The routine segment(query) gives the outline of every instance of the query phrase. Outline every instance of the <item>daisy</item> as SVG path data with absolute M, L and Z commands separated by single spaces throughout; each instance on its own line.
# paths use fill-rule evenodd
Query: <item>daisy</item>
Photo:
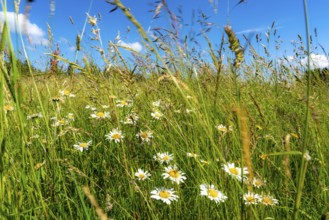
M 252 183 L 254 187 L 259 188 L 263 186 L 264 184 L 265 186 L 265 182 L 261 179 L 257 178 L 254 178 Z
M 176 192 L 172 189 L 167 189 L 162 187 L 160 188 L 156 188 L 156 189 L 151 191 L 151 198 L 158 200 L 160 200 L 169 205 L 173 201 L 177 201 L 178 198 L 180 198 L 176 195 L 175 194 Z
M 74 121 L 75 120 L 74 115 L 73 113 L 68 113 L 67 118 L 69 121 Z
M 154 159 L 162 164 L 162 163 L 166 163 L 168 164 L 172 159 L 173 161 L 173 155 L 168 153 L 169 152 L 164 152 L 166 153 L 158 153 L 153 157 Z
M 278 200 L 273 197 L 269 195 L 262 195 L 261 197 L 260 195 L 259 202 L 262 203 L 264 205 L 269 206 L 273 206 L 278 204 Z
M 62 96 L 71 97 L 75 97 L 75 94 L 71 93 L 70 91 L 65 89 L 66 90 L 60 90 L 59 92 Z
M 142 130 L 135 136 L 139 137 L 142 141 L 143 142 L 151 143 L 150 142 L 152 138 L 153 138 L 152 133 L 151 131 L 142 131 Z
M 111 140 L 112 142 L 112 140 L 116 143 L 120 142 L 124 137 L 125 136 L 121 133 L 123 132 L 117 129 L 112 129 L 112 130 L 109 134 L 105 135 L 107 139 Z
M 249 192 L 245 194 L 244 193 L 243 198 L 244 200 L 246 205 L 257 204 L 260 198 L 260 195 L 256 194 L 252 192 Z
M 152 112 L 151 115 L 154 119 L 159 120 L 163 117 L 163 115 L 160 111 L 156 110 Z
M 67 124 L 69 124 L 67 123 L 69 122 L 64 119 L 59 119 L 61 120 L 56 120 L 53 125 L 54 127 L 63 126 Z
M 91 117 L 95 119 L 105 119 L 110 118 L 110 113 L 108 112 L 93 112 L 95 113 L 91 114 Z
M 228 127 L 222 124 L 221 124 L 217 126 L 217 130 L 221 132 L 226 133 L 229 131 L 230 131 L 234 130 L 232 128 L 232 126 L 230 126 L 227 128 Z
M 215 188 L 213 184 L 209 185 L 205 184 L 201 184 L 200 187 L 201 192 L 200 193 L 201 196 L 206 196 L 211 200 L 215 201 L 216 203 L 225 202 L 225 201 L 227 198 L 227 196 L 225 195 L 220 191 Z
M 88 150 L 89 146 L 91 145 L 92 141 L 88 141 L 90 142 L 79 142 L 79 143 L 74 145 L 74 148 L 80 151 L 81 152 L 83 152 L 83 150 Z
M 86 108 L 84 109 L 89 109 L 93 111 L 97 111 L 95 110 L 98 108 L 88 105 L 84 107 Z
M 119 107 L 131 107 L 133 103 L 132 100 L 117 100 L 116 103 L 117 103 L 116 106 Z
M 172 181 L 178 184 L 183 183 L 186 179 L 185 174 L 183 172 L 179 171 L 176 165 L 172 165 L 174 166 L 169 166 L 165 168 L 165 173 L 162 174 L 163 178 L 165 179 L 169 178 Z
M 6 114 L 8 111 L 13 111 L 14 109 L 15 108 L 11 105 L 4 105 L 4 107 L 3 107 Z
M 150 179 L 148 178 L 152 175 L 147 171 L 145 171 L 141 169 L 138 169 L 136 173 L 135 171 L 135 174 L 134 174 L 137 179 L 138 177 L 138 180 L 143 180 Z
M 187 152 L 187 156 L 190 157 L 197 158 L 199 155 L 195 153 Z
M 127 124 L 136 125 L 138 120 L 139 120 L 139 116 L 135 113 L 134 112 L 130 114 L 125 118 L 126 119 L 122 122 L 125 124 Z
M 239 181 L 243 180 L 241 179 L 245 179 L 248 177 L 244 176 L 248 174 L 248 171 L 246 167 L 243 168 L 243 170 L 239 167 L 235 167 L 234 163 L 226 163 L 228 164 L 224 164 L 223 168 L 225 172 L 226 172 L 231 176 Z M 242 174 L 243 172 L 243 176 Z
M 161 101 L 162 100 L 158 100 L 154 102 L 152 102 L 152 106 L 155 107 L 160 107 Z

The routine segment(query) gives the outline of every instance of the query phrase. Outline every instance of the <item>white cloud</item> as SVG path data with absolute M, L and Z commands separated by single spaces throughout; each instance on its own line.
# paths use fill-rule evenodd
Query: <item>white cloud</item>
M 261 28 L 254 28 L 243 30 L 235 33 L 238 34 L 243 34 L 256 33 L 263 32 L 267 30 L 268 29 L 264 28 L 260 27 Z
M 13 12 L 7 12 L 7 19 L 11 32 L 18 33 L 27 34 L 31 43 L 35 45 L 39 44 L 43 44 L 44 45 L 48 44 L 48 41 L 45 36 L 46 35 L 44 31 L 37 25 L 35 23 L 31 23 L 23 14 L 19 14 L 17 15 Z M 1 23 L 3 23 L 5 19 L 4 11 L 0 11 L 0 19 Z
M 139 52 L 143 49 L 142 45 L 138 42 L 131 43 L 127 43 L 121 40 L 118 40 L 117 45 L 129 48 L 137 52 Z
M 324 68 L 329 67 L 329 58 L 322 54 L 312 54 L 310 55 L 311 61 L 310 60 L 311 69 L 320 68 Z M 307 57 L 306 57 L 302 59 L 301 62 L 303 66 L 307 67 L 307 63 L 308 61 Z

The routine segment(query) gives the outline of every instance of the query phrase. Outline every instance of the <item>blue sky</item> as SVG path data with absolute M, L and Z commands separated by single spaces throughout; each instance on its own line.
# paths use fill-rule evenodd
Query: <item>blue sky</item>
M 298 33 L 305 39 L 305 26 L 302 0 L 250 0 L 235 7 L 239 0 L 212 0 L 166 0 L 169 7 L 176 15 L 180 15 L 178 8 L 182 10 L 182 17 L 185 25 L 180 28 L 179 33 L 182 37 L 192 29 L 197 33 L 201 30 L 197 24 L 192 25 L 191 19 L 194 11 L 196 19 L 201 12 L 210 17 L 208 21 L 215 24 L 212 29 L 207 35 L 217 49 L 223 32 L 223 26 L 229 23 L 241 39 L 242 44 L 245 44 L 241 34 L 255 38 L 255 34 L 262 34 L 264 39 L 268 27 L 275 21 L 275 26 L 277 33 L 284 42 L 279 52 L 274 51 L 274 38 L 270 46 L 270 50 L 273 55 L 280 56 L 284 55 L 288 56 L 293 55 L 291 40 L 298 40 Z M 63 56 L 71 60 L 74 60 L 74 50 L 76 35 L 81 34 L 86 18 L 88 10 L 91 16 L 95 16 L 99 13 L 103 17 L 98 23 L 103 44 L 107 45 L 109 40 L 113 42 L 120 30 L 122 40 L 126 46 L 143 42 L 136 30 L 120 10 L 108 13 L 114 7 L 102 0 L 70 0 L 66 1 L 60 0 L 54 0 L 55 10 L 53 16 L 50 11 L 50 0 L 34 0 L 29 11 L 29 33 L 30 42 L 24 37 L 29 56 L 37 66 L 42 66 L 47 60 L 47 56 L 43 54 L 51 49 L 40 44 L 47 41 L 47 23 L 52 28 L 54 43 L 59 45 Z M 329 0 L 314 0 L 308 2 L 309 11 L 310 31 L 313 36 L 314 41 L 319 43 L 329 52 L 329 18 L 328 14 Z M 155 0 L 122 0 L 123 4 L 130 9 L 133 14 L 145 29 L 157 27 L 170 27 L 169 16 L 162 10 L 159 19 L 152 19 L 154 13 L 149 11 L 155 8 Z M 90 25 L 87 25 L 82 43 L 83 50 L 92 57 L 99 58 L 95 49 L 91 49 L 91 45 L 96 46 L 100 43 L 89 41 L 92 36 Z M 206 50 L 207 46 L 201 35 L 198 39 L 201 50 Z M 9 12 L 15 11 L 13 1 L 7 0 Z M 19 13 L 24 14 L 26 2 L 22 0 Z M 15 42 L 19 42 L 19 38 L 15 38 L 15 31 L 12 26 L 12 35 Z M 314 38 L 314 28 L 317 28 L 318 38 Z M 17 43 L 16 49 L 21 49 L 21 44 Z M 69 17 L 73 19 L 75 25 L 71 24 Z M 216 13 L 213 6 L 218 3 Z M 255 48 L 261 51 L 261 47 L 255 45 Z M 127 34 L 127 26 L 132 30 Z M 262 43 L 266 44 L 265 39 Z

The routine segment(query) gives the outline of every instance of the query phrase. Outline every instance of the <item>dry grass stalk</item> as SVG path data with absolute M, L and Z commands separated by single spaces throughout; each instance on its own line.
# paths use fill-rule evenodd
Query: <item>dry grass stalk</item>
M 284 168 L 285 172 L 285 187 L 287 191 L 288 189 L 288 182 L 291 177 L 291 173 L 289 163 L 290 163 L 289 160 L 289 154 L 286 154 L 284 158 L 282 163 L 283 163 Z M 289 152 L 290 150 L 290 141 L 291 135 L 289 134 L 288 133 L 285 137 L 285 144 L 284 142 L 286 152 Z
M 85 186 L 81 189 L 83 189 L 83 191 L 88 198 L 90 202 L 94 207 L 97 215 L 101 220 L 107 220 L 107 216 L 102 209 L 98 204 L 95 198 L 90 192 L 90 190 L 88 186 Z
M 249 174 L 248 175 L 248 190 L 251 191 L 252 191 L 253 171 L 252 166 L 252 162 L 250 150 L 250 139 L 248 129 L 247 119 L 246 112 L 243 110 L 239 108 L 237 108 L 236 112 L 239 120 L 240 122 L 240 127 L 241 141 L 243 153 L 243 159 L 245 164 L 248 169 Z

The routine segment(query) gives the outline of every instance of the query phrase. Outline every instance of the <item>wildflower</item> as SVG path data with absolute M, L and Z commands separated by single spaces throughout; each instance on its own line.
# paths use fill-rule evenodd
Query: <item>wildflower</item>
M 124 137 L 125 136 L 121 133 L 123 132 L 117 129 L 112 129 L 112 130 L 108 135 L 107 133 L 106 138 L 112 141 L 112 140 L 116 143 L 120 142 Z
M 98 108 L 88 105 L 84 107 L 87 109 L 89 109 L 93 111 L 97 111 L 95 110 Z
M 159 120 L 163 117 L 163 115 L 160 111 L 156 110 L 152 112 L 151 115 L 154 119 Z
M 244 176 L 248 174 L 248 171 L 246 167 L 243 168 L 243 169 L 239 167 L 235 167 L 234 163 L 226 163 L 228 164 L 224 164 L 223 168 L 225 172 L 226 172 L 231 176 L 239 181 L 243 180 L 241 179 L 245 179 L 248 177 Z M 243 172 L 243 176 L 242 174 Z
M 260 197 L 259 195 L 252 192 L 249 192 L 245 194 L 244 193 L 243 198 L 244 200 L 246 205 L 257 204 L 259 201 Z
M 35 119 L 38 118 L 42 118 L 43 117 L 42 113 L 37 113 L 35 114 L 29 115 L 27 116 L 27 120 Z
M 132 100 L 117 100 L 116 102 L 116 106 L 119 107 L 131 107 L 133 104 Z
M 260 203 L 262 203 L 264 205 L 269 206 L 273 206 L 278 204 L 278 200 L 273 197 L 269 195 L 262 195 L 262 197 L 261 195 L 259 199 L 258 199 Z
M 164 152 L 166 153 L 158 153 L 153 157 L 154 159 L 162 164 L 162 163 L 166 163 L 168 164 L 172 159 L 173 161 L 173 155 L 168 153 L 169 152 Z
M 178 184 L 183 183 L 186 179 L 185 174 L 183 172 L 179 171 L 176 165 L 172 165 L 174 166 L 169 166 L 165 168 L 165 173 L 162 174 L 162 175 L 164 178 L 165 179 L 169 178 L 172 181 Z
M 64 119 L 57 120 L 55 119 L 56 120 L 53 125 L 53 127 L 63 126 L 69 123 L 68 122 L 68 121 Z
M 60 90 L 59 92 L 62 96 L 69 97 L 75 97 L 75 94 L 71 93 L 70 91 L 65 89 L 66 90 Z
M 311 156 L 309 155 L 309 151 L 306 151 L 303 156 L 306 161 L 310 161 L 311 160 Z
M 91 115 L 92 118 L 97 119 L 105 119 L 110 118 L 110 114 L 109 112 L 105 112 L 99 111 L 101 112 L 95 112 L 92 114 Z
M 136 171 L 135 173 L 135 177 L 139 178 L 137 179 L 140 180 L 145 180 L 147 179 L 152 175 L 146 171 L 142 170 L 143 169 L 138 169 L 137 173 Z
M 152 106 L 155 107 L 160 107 L 161 101 L 162 100 L 158 100 L 154 102 L 152 102 Z
M 88 141 L 90 142 L 79 142 L 79 143 L 74 145 L 74 148 L 80 151 L 81 152 L 83 152 L 83 150 L 88 150 L 89 146 L 91 145 L 92 141 Z
M 87 12 L 88 22 L 91 26 L 96 26 L 97 24 L 97 19 L 94 15 L 94 17 L 91 17 Z
M 131 114 L 127 116 L 123 122 L 125 124 L 127 124 L 136 125 L 138 120 L 139 120 L 139 116 L 135 113 L 134 112 L 132 113 Z
M 195 153 L 187 152 L 187 156 L 190 157 L 197 158 L 199 155 Z
M 150 131 L 143 131 L 141 130 L 136 136 L 140 138 L 141 138 L 142 141 L 145 142 L 149 143 L 151 140 L 152 137 L 153 139 L 152 132 Z
M 211 200 L 215 201 L 216 203 L 225 202 L 225 201 L 227 198 L 227 196 L 225 195 L 220 191 L 215 188 L 213 184 L 209 185 L 205 184 L 201 184 L 200 187 L 201 192 L 200 193 L 201 196 L 206 196 Z
M 13 111 L 14 109 L 15 108 L 11 105 L 4 105 L 4 107 L 3 107 L 6 114 L 8 111 Z
M 107 105 L 102 105 L 103 110 L 104 109 L 107 109 L 111 106 Z
M 232 126 L 230 126 L 228 127 L 222 124 L 221 124 L 217 126 L 217 130 L 221 132 L 226 133 L 229 131 L 232 131 L 233 130 Z
M 160 200 L 169 205 L 173 201 L 177 201 L 178 198 L 180 198 L 176 195 L 175 194 L 176 192 L 172 189 L 167 189 L 163 187 L 159 188 L 155 188 L 157 189 L 151 191 L 151 198 L 158 200 Z
M 69 121 L 74 121 L 75 120 L 74 115 L 73 113 L 68 113 L 67 118 Z
M 254 178 L 252 183 L 254 187 L 259 188 L 264 185 L 265 185 L 265 182 L 262 180 L 258 178 Z

